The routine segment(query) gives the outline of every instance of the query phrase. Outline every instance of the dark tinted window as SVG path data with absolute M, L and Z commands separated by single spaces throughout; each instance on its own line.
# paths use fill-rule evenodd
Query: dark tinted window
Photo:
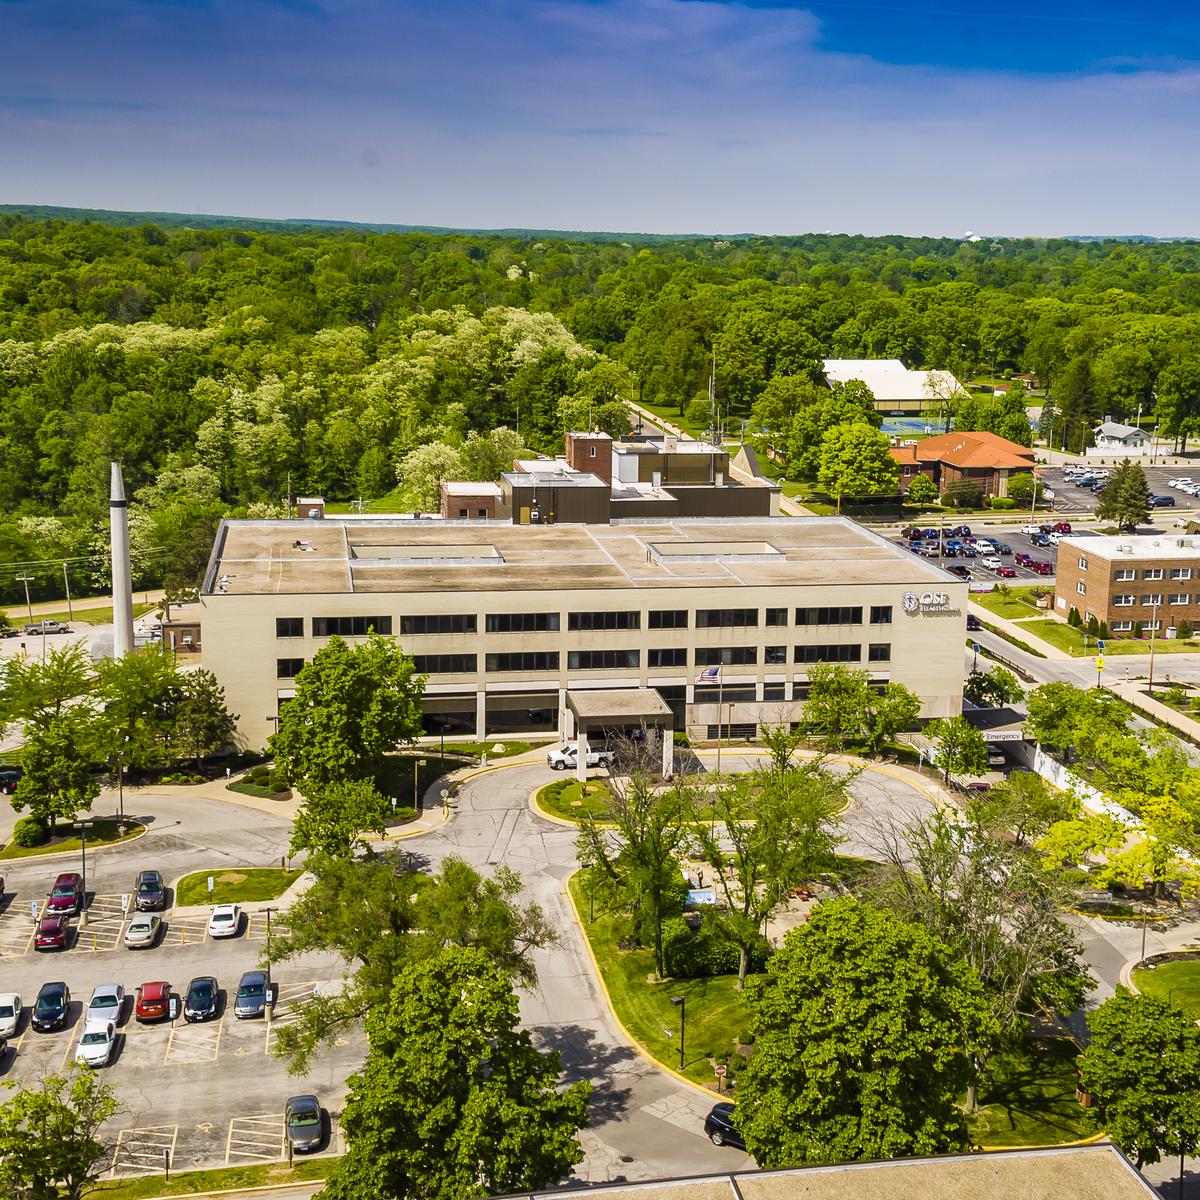
M 785 608 L 768 608 L 766 611 L 766 617 L 765 624 L 768 626 L 786 626 L 788 622 L 788 610 Z
M 701 609 L 696 612 L 696 628 L 753 627 L 758 625 L 758 609 Z
M 687 653 L 685 648 L 653 648 L 648 651 L 648 667 L 657 667 L 686 666 Z
M 568 630 L 623 630 L 640 628 L 640 611 L 599 611 L 597 612 L 573 612 L 568 615 Z
M 472 633 L 477 632 L 477 617 L 473 614 L 433 614 L 423 615 L 402 616 L 400 620 L 401 635 Z
M 487 614 L 485 621 L 485 630 L 489 633 L 554 631 L 560 630 L 560 614 L 556 612 L 545 612 L 541 613 L 513 613 Z
M 798 626 L 813 625 L 846 625 L 862 623 L 863 611 L 862 606 L 843 606 L 839 607 L 796 608 L 795 621 Z
M 559 669 L 559 652 L 514 652 L 487 654 L 485 663 L 487 672 L 550 671 Z
M 695 664 L 699 666 L 720 665 L 747 665 L 757 663 L 757 647 L 707 647 L 696 649 L 695 654 Z
M 276 636 L 282 638 L 303 637 L 303 618 L 297 617 L 276 618 Z
M 798 646 L 794 647 L 794 662 L 799 663 L 830 662 L 861 662 L 861 645 L 820 645 Z
M 295 678 L 300 672 L 306 661 L 302 658 L 282 658 L 277 660 L 277 678 L 288 679 Z
M 870 624 L 890 624 L 892 621 L 892 606 L 887 605 L 883 606 L 872 606 L 870 612 Z
M 871 644 L 869 647 L 868 660 L 874 662 L 883 662 L 890 661 L 890 644 Z
M 441 654 L 421 655 L 413 655 L 414 668 L 419 674 L 471 673 L 477 671 L 477 656 L 473 654 Z
M 365 636 L 372 631 L 384 635 L 390 635 L 392 631 L 392 618 L 388 616 L 352 616 L 348 617 L 313 617 L 313 637 L 319 637 L 336 635 L 341 636 Z
M 639 651 L 635 649 L 605 649 L 586 651 L 568 651 L 568 670 L 609 669 L 627 669 L 639 667 Z
M 652 610 L 648 615 L 648 628 L 654 629 L 688 628 L 688 612 L 684 610 Z

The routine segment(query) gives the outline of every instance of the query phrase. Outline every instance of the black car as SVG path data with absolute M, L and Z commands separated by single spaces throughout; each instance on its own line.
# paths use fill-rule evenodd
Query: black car
M 234 1010 L 235 1018 L 239 1019 L 263 1016 L 269 999 L 267 977 L 263 970 L 249 970 L 242 975 L 235 997 Z
M 980 619 L 972 614 L 968 614 L 966 620 L 966 627 L 968 631 L 978 631 L 982 629 Z
M 134 906 L 139 911 L 160 911 L 166 907 L 166 890 L 161 873 L 156 870 L 145 870 L 138 873 L 134 889 Z
M 0 771 L 0 793 L 9 795 L 13 793 L 23 774 L 23 770 L 18 767 L 6 767 Z
M 1176 502 L 1174 497 L 1163 495 L 1153 495 L 1149 497 L 1149 503 L 1152 508 L 1156 508 L 1175 507 Z
M 1031 544 L 1041 547 L 1049 547 L 1051 543 L 1048 537 L 1045 533 L 1040 533 L 1035 535 L 1030 535 L 1030 539 Z
M 290 1097 L 285 1104 L 285 1131 L 288 1142 L 294 1151 L 304 1153 L 320 1150 L 323 1141 L 324 1129 L 323 1113 L 318 1098 L 310 1094 Z
M 961 564 L 952 564 L 944 568 L 949 572 L 964 580 L 968 580 L 972 577 L 970 569 Z
M 734 1104 L 721 1102 L 714 1105 L 705 1120 L 704 1132 L 716 1146 L 727 1145 L 744 1150 L 745 1146 L 741 1135 L 733 1121 Z
M 70 991 L 65 982 L 45 983 L 39 991 L 31 1012 L 31 1026 L 35 1031 L 46 1032 L 65 1027 L 70 1004 Z
M 191 981 L 186 992 L 184 1007 L 184 1016 L 186 1022 L 199 1022 L 217 1017 L 219 1001 L 219 991 L 217 980 L 213 977 L 206 976 L 196 978 Z
M 998 554 L 1005 556 L 1011 556 L 1013 553 L 1012 547 L 1006 543 L 998 543 L 996 547 Z

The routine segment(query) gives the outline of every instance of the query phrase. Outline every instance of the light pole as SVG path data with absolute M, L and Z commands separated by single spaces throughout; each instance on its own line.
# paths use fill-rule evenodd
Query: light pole
M 683 1071 L 685 1064 L 685 1030 L 686 998 L 682 996 L 671 997 L 671 1004 L 680 1008 L 680 1033 L 679 1056 L 679 1070 Z
M 266 1002 L 270 1004 L 272 993 L 271 970 L 272 963 L 271 954 L 271 918 L 272 912 L 277 911 L 268 906 L 264 909 L 266 925 Z
M 22 573 L 15 578 L 23 583 L 27 607 L 28 621 L 31 626 L 33 623 L 33 617 L 29 589 L 29 582 L 35 578 L 28 574 Z
M 1154 661 L 1155 641 L 1158 623 L 1157 611 L 1159 606 L 1157 602 L 1152 605 L 1152 616 L 1148 678 L 1148 693 L 1153 699 L 1154 673 Z
M 86 925 L 87 895 L 86 852 L 86 831 L 94 826 L 95 822 L 89 819 L 74 822 L 74 827 L 79 830 L 81 838 L 81 871 L 82 891 L 80 925 Z
M 422 806 L 418 788 L 418 769 L 427 765 L 427 759 L 421 759 L 414 759 L 414 790 L 413 809 L 417 812 L 421 811 Z

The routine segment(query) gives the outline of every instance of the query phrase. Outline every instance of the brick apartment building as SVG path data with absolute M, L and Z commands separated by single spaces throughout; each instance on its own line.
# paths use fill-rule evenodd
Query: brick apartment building
M 917 474 L 926 474 L 942 493 L 959 480 L 970 480 L 980 484 L 986 497 L 1002 497 L 1007 495 L 1009 482 L 1015 474 L 1033 472 L 1036 460 L 1033 450 L 989 432 L 965 431 L 948 433 L 921 440 L 917 444 L 892 447 L 891 455 L 898 465 L 901 488 L 906 489 Z
M 1058 547 L 1055 604 L 1056 613 L 1065 618 L 1074 606 L 1085 620 L 1094 615 L 1098 621 L 1106 622 L 1112 635 L 1130 634 L 1138 621 L 1147 634 L 1153 630 L 1170 638 L 1185 619 L 1194 628 L 1200 626 L 1200 536 L 1164 535 L 1150 537 L 1129 535 L 1064 538 Z

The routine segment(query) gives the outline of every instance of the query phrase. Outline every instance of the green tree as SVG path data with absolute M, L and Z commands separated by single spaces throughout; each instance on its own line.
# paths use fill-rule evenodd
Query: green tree
M 119 1105 L 111 1088 L 86 1069 L 78 1069 L 66 1075 L 45 1075 L 35 1087 L 20 1088 L 14 1082 L 3 1085 L 15 1093 L 0 1105 L 0 1193 L 11 1200 L 80 1200 L 92 1190 L 111 1162 L 113 1147 L 101 1134 L 102 1127 L 117 1111 Z
M 856 900 L 840 899 L 819 904 L 808 923 L 788 934 L 783 948 L 768 961 L 767 976 L 751 979 L 746 990 L 756 1049 L 738 1078 L 738 1120 L 749 1151 L 763 1169 L 859 1159 L 878 1159 L 966 1150 L 970 1140 L 958 1099 L 972 1078 L 972 1061 L 982 1044 L 995 1035 L 995 1022 L 977 975 L 925 929 Z
M 929 722 L 925 729 L 926 736 L 933 742 L 935 749 L 934 763 L 944 772 L 944 777 L 947 782 L 951 774 L 959 775 L 978 774 L 987 769 L 987 755 L 986 742 L 983 734 L 962 716 L 939 718 Z
M 237 716 L 228 710 L 223 689 L 211 671 L 201 668 L 181 673 L 171 734 L 175 755 L 195 760 L 198 767 L 202 758 L 218 752 L 235 741 Z
M 988 828 L 999 828 L 1011 833 L 1018 847 L 1042 837 L 1054 823 L 1076 819 L 1080 809 L 1079 801 L 1073 793 L 1050 786 L 1042 777 L 1031 771 L 1015 771 L 985 794 L 975 799 L 974 804 L 988 815 L 979 817 Z
M 912 478 L 906 493 L 906 498 L 910 503 L 923 505 L 932 503 L 937 500 L 938 494 L 937 487 L 929 476 L 919 473 Z
M 1155 997 L 1134 994 L 1122 987 L 1086 1018 L 1092 1039 L 1081 1057 L 1080 1086 L 1094 1095 L 1098 1120 L 1111 1140 L 1140 1167 L 1170 1156 L 1194 1154 L 1200 1141 L 1200 1031 L 1189 1015 Z
M 18 811 L 28 810 L 31 816 L 50 829 L 58 822 L 69 823 L 75 821 L 81 812 L 88 811 L 100 792 L 100 784 L 92 774 L 93 750 L 97 743 L 96 720 L 91 711 L 82 705 L 60 714 L 25 726 L 26 740 L 22 755 L 22 774 L 11 796 L 12 807 Z
M 364 833 L 372 833 L 383 837 L 391 810 L 389 800 L 381 794 L 371 780 L 352 780 L 310 784 L 305 792 L 303 803 L 295 818 L 290 846 L 292 853 L 319 851 L 333 856 L 348 857 L 367 844 Z
M 469 1200 L 495 1194 L 541 1190 L 559 1182 L 584 1155 L 575 1134 L 586 1126 L 590 1084 L 581 1080 L 560 1089 L 561 1067 L 558 1052 L 538 1052 L 528 1030 L 520 1028 L 518 1000 L 510 981 L 481 951 L 454 947 L 404 971 L 387 1001 L 366 1018 L 369 1050 L 363 1069 L 351 1078 L 342 1123 L 348 1148 L 321 1194 L 333 1200 L 388 1200 L 400 1196 L 429 1200 Z
M 1163 434 L 1174 439 L 1180 453 L 1186 453 L 1188 437 L 1200 432 L 1200 357 L 1190 352 L 1168 364 L 1158 376 L 1158 396 L 1156 410 Z
M 379 777 L 387 753 L 414 741 L 421 728 L 421 701 L 426 677 L 415 673 L 411 657 L 406 656 L 395 641 L 373 632 L 362 642 L 352 647 L 335 635 L 297 675 L 295 698 L 282 708 L 271 746 L 278 766 L 292 782 L 301 786 Z
M 581 863 L 588 863 L 607 882 L 609 903 L 630 915 L 635 936 L 653 946 L 657 977 L 664 975 L 662 929 L 666 917 L 678 912 L 686 890 L 679 863 L 690 842 L 699 798 L 691 786 L 679 778 L 665 790 L 657 788 L 648 763 L 636 755 L 627 772 L 610 780 L 610 824 L 599 825 L 591 815 L 582 826 L 576 845 Z
M 799 475 L 811 477 L 819 474 L 825 438 L 836 426 L 864 424 L 877 430 L 883 422 L 869 387 L 859 381 L 834 382 L 828 390 L 814 394 L 807 389 L 797 389 L 791 398 L 799 405 L 792 420 L 787 451 L 789 472 L 794 476 Z
M 117 658 L 101 659 L 95 666 L 97 681 L 95 694 L 100 705 L 99 732 L 107 761 L 138 769 L 163 765 L 168 759 L 178 706 L 182 693 L 182 676 L 177 672 L 174 653 L 160 645 L 149 645 Z
M 826 434 L 822 443 L 818 478 L 820 485 L 836 498 L 839 513 L 843 496 L 859 497 L 895 494 L 897 490 L 898 467 L 890 452 L 890 444 L 886 436 L 868 424 L 836 425 Z
M 302 1007 L 298 1022 L 277 1028 L 276 1054 L 288 1060 L 291 1071 L 304 1074 L 314 1056 L 346 1027 L 386 1001 L 396 978 L 405 968 L 455 944 L 475 948 L 526 987 L 537 979 L 530 952 L 553 942 L 555 935 L 539 905 L 519 902 L 520 877 L 507 867 L 486 878 L 452 855 L 433 878 L 415 872 L 409 854 L 394 850 L 358 859 L 313 852 L 306 865 L 315 880 L 291 906 L 286 931 L 271 940 L 271 962 L 286 962 L 314 951 L 337 954 L 352 970 L 344 987 L 336 994 L 315 996 Z
M 815 762 L 799 766 L 760 768 L 719 791 L 714 801 L 716 822 L 697 822 L 694 835 L 698 854 L 710 867 L 724 903 L 716 918 L 739 949 L 738 986 L 744 985 L 753 947 L 760 941 L 763 928 L 774 913 L 787 903 L 792 889 L 834 865 L 836 848 L 842 839 L 837 834 L 838 816 L 848 803 L 848 783 Z
M 1016 676 L 1004 668 L 998 666 L 985 671 L 974 670 L 969 674 L 964 686 L 964 697 L 977 707 L 998 707 L 1019 702 L 1024 696 L 1024 690 Z
M 888 683 L 880 692 L 872 687 L 868 671 L 839 664 L 818 663 L 811 666 L 808 673 L 809 695 L 804 705 L 802 721 L 805 728 L 821 738 L 827 749 L 840 750 L 850 743 L 875 753 L 918 720 L 921 706 L 920 698 L 902 684 Z
M 397 464 L 396 477 L 404 491 L 406 500 L 414 509 L 424 512 L 436 512 L 440 510 L 440 486 L 443 481 L 464 478 L 464 467 L 462 457 L 458 449 L 442 441 L 432 441 L 409 451 Z
M 1130 460 L 1123 463 L 1114 470 L 1102 493 L 1096 511 L 1098 518 L 1114 521 L 1120 529 L 1133 530 L 1150 520 L 1149 489 L 1144 468 L 1140 463 Z
M 1011 498 L 1020 506 L 1029 504 L 1033 501 L 1035 493 L 1038 501 L 1042 499 L 1044 488 L 1044 483 L 1030 472 L 1021 472 L 1011 476 L 1008 482 L 1007 495 Z
M 3 681 L 3 706 L 6 720 L 42 723 L 60 716 L 80 698 L 88 696 L 95 688 L 95 679 L 83 644 L 76 643 L 50 651 L 45 660 L 15 658 L 7 660 Z

